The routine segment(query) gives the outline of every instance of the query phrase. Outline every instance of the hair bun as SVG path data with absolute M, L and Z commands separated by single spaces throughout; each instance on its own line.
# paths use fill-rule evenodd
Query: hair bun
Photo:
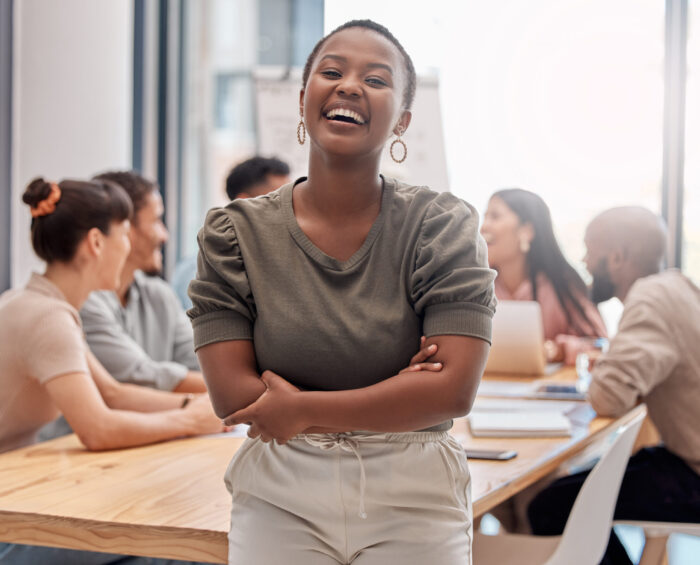
M 22 197 L 23 202 L 27 204 L 31 207 L 36 207 L 39 203 L 47 198 L 51 191 L 51 184 L 41 177 L 38 177 L 30 182 L 25 191 Z

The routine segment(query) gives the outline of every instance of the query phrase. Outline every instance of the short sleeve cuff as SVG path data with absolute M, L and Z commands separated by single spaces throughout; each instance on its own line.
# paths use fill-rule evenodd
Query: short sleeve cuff
M 245 317 L 231 310 L 222 310 L 205 314 L 193 319 L 192 324 L 194 332 L 194 343 L 195 351 L 203 346 L 219 342 L 235 340 L 253 340 L 253 327 L 251 321 Z
M 423 325 L 423 332 L 426 337 L 430 337 L 438 335 L 459 335 L 479 338 L 491 344 L 492 322 L 493 311 L 489 308 L 475 303 L 457 302 L 431 305 L 426 308 Z
M 90 375 L 90 371 L 86 362 L 84 363 L 78 362 L 75 364 L 66 364 L 51 366 L 50 373 L 48 367 L 46 372 L 39 375 L 35 375 L 35 377 L 39 383 L 43 385 L 55 378 L 74 373 L 81 373 Z
M 155 386 L 158 390 L 173 391 L 187 375 L 188 369 L 187 367 L 178 363 L 170 362 L 163 362 L 158 364 L 158 369 L 155 376 Z

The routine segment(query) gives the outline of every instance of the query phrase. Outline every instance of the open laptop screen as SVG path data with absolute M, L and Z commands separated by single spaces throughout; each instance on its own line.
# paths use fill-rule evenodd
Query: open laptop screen
M 492 345 L 485 369 L 485 373 L 498 373 L 528 375 L 542 375 L 545 369 L 544 336 L 542 317 L 540 305 L 534 301 L 499 301 L 493 320 Z

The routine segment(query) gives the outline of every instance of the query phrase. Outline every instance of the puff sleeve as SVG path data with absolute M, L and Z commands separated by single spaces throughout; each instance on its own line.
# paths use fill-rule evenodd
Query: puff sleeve
M 81 329 L 74 316 L 69 312 L 60 307 L 56 307 L 41 315 L 40 319 L 33 319 L 31 324 L 26 324 L 27 333 L 20 332 L 28 337 L 17 341 L 17 347 L 26 349 L 22 356 L 25 360 L 27 372 L 41 384 L 45 384 L 53 378 L 70 373 L 79 373 L 90 374 L 87 362 L 87 347 Z
M 191 281 L 188 292 L 194 306 L 186 312 L 191 320 L 194 332 L 194 349 L 216 342 L 245 339 L 252 340 L 256 309 L 234 225 L 226 209 L 221 208 L 212 210 L 208 213 L 203 227 L 198 234 L 199 251 L 197 265 L 197 277 Z
M 415 312 L 423 318 L 423 333 L 428 337 L 436 335 L 460 335 L 476 337 L 491 343 L 491 325 L 496 303 L 493 283 L 496 273 L 488 267 L 486 244 L 478 231 L 478 214 L 470 205 L 448 193 L 441 193 L 429 206 L 424 216 L 416 248 L 415 265 L 410 281 L 410 295 Z

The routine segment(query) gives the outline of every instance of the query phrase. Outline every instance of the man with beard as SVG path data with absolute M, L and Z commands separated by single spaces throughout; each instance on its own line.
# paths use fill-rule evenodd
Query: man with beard
M 168 237 L 168 231 L 162 221 L 164 209 L 158 185 L 134 172 L 106 172 L 94 178 L 116 183 L 124 188 L 132 200 L 134 212 L 130 232 L 131 250 L 124 267 L 117 292 L 93 292 L 80 311 L 88 346 L 112 376 L 118 380 L 176 392 L 205 392 L 206 388 L 194 351 L 191 326 L 177 297 L 168 284 L 158 276 L 162 269 L 162 248 Z
M 592 297 L 597 303 L 616 296 L 624 303 L 624 310 L 617 335 L 611 341 L 609 351 L 594 364 L 588 397 L 598 415 L 617 417 L 643 401 L 647 406 L 649 415 L 659 432 L 663 443 L 658 446 L 642 449 L 630 458 L 622 483 L 615 511 L 615 519 L 700 523 L 700 347 L 700 290 L 678 270 L 661 271 L 666 241 L 665 227 L 657 216 L 642 207 L 620 207 L 603 212 L 589 224 L 585 236 L 587 268 L 593 276 Z M 537 496 L 528 508 L 528 516 L 534 533 L 538 535 L 561 535 L 576 496 L 588 473 L 584 472 L 557 480 Z M 632 563 L 615 534 L 611 533 L 610 542 L 602 563 Z

